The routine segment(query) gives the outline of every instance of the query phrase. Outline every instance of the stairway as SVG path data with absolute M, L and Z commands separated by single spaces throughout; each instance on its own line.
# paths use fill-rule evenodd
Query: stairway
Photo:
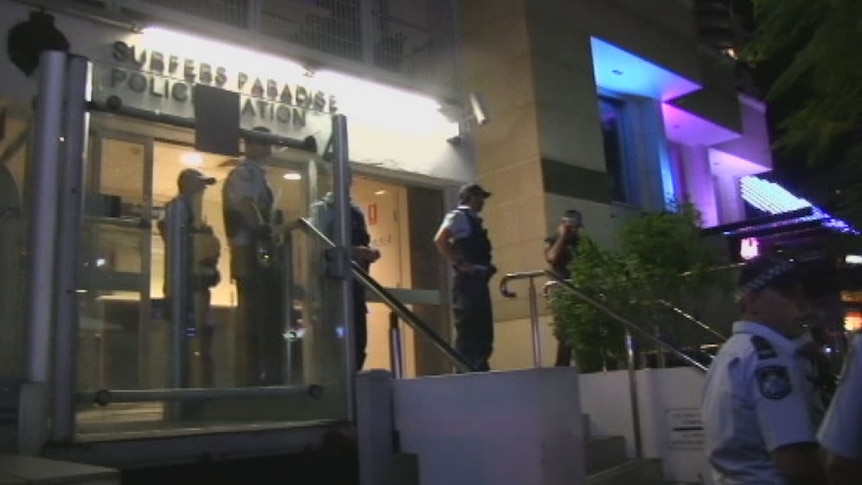
M 627 485 L 631 484 L 648 485 L 662 485 L 668 483 L 664 481 L 661 461 L 657 459 L 631 459 L 627 457 L 625 437 L 621 436 L 592 436 L 589 415 L 582 415 L 582 427 L 585 439 L 585 462 L 588 485 Z

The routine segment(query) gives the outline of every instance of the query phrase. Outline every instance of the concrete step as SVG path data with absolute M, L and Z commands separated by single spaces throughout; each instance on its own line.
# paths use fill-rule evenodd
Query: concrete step
M 633 484 L 644 485 L 662 485 L 666 484 L 663 478 L 661 461 L 657 459 L 641 459 L 639 460 L 630 460 L 623 463 L 594 474 L 588 475 L 586 483 L 589 485 L 629 485 Z
M 624 463 L 628 460 L 626 453 L 626 444 L 624 436 L 606 436 L 602 437 L 590 437 L 585 440 L 585 471 L 588 476 Z
M 0 455 L 0 484 L 5 485 L 20 484 L 37 485 L 41 484 L 62 485 L 119 485 L 121 480 L 119 471 L 107 468 L 19 455 Z

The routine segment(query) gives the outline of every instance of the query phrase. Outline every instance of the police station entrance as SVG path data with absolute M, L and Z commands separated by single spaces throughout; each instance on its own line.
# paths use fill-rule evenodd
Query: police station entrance
M 249 331 L 243 318 L 237 282 L 232 278 L 231 253 L 225 220 L 226 182 L 244 158 L 196 151 L 193 130 L 99 112 L 90 119 L 89 158 L 86 170 L 82 252 L 84 268 L 79 292 L 80 308 L 77 342 L 77 388 L 82 389 L 169 389 L 181 383 L 190 387 L 223 389 L 257 385 L 246 377 L 254 355 L 249 355 Z M 398 293 L 412 309 L 446 336 L 448 321 L 444 301 L 445 275 L 430 243 L 443 210 L 442 191 L 360 173 L 353 176 L 351 199 L 364 211 L 372 245 L 381 251 L 381 259 L 371 266 L 370 273 L 380 284 Z M 288 222 L 309 217 L 309 208 L 331 190 L 330 163 L 316 154 L 278 147 L 262 164 L 273 201 L 271 219 Z M 187 190 L 189 173 L 205 182 L 188 200 L 194 228 L 194 313 L 183 337 L 191 343 L 184 355 L 176 355 L 171 299 L 165 292 L 170 280 L 170 243 L 166 232 L 167 208 Z M 312 260 L 319 255 L 310 240 L 297 234 L 291 239 L 291 288 L 284 290 L 287 321 L 283 334 L 267 336 L 280 339 L 285 361 L 277 381 L 264 383 L 289 385 L 303 382 L 314 364 L 303 357 L 306 335 L 319 317 L 309 308 L 306 284 L 319 266 Z M 77 412 L 78 431 L 87 434 L 109 433 L 122 423 L 121 428 L 151 429 L 154 422 L 164 422 L 166 408 L 162 402 L 135 402 L 108 406 L 82 405 Z M 365 369 L 391 369 L 393 360 L 389 308 L 371 298 L 368 307 L 368 342 Z M 440 372 L 448 369 L 439 354 L 401 323 L 401 358 L 405 377 Z M 209 405 L 207 419 L 235 420 L 237 415 Z M 179 382 L 172 377 L 182 368 Z

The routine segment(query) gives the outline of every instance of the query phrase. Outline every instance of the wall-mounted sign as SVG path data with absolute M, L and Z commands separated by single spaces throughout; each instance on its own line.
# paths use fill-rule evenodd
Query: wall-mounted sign
M 255 73 L 256 68 L 270 68 L 252 65 L 233 67 L 117 40 L 111 46 L 112 65 L 95 64 L 93 98 L 98 101 L 113 96 L 119 97 L 125 106 L 190 118 L 194 116 L 193 87 L 198 84 L 240 93 L 240 126 L 247 129 L 256 126 L 268 126 L 275 134 L 298 137 L 329 131 L 331 115 L 339 111 L 335 96 L 308 85 Z
M 668 449 L 703 449 L 705 440 L 703 424 L 699 409 L 667 409 L 666 414 L 668 445 Z

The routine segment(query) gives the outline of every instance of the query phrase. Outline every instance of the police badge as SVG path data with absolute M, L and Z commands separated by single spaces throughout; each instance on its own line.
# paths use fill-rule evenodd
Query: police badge
M 756 377 L 760 393 L 766 398 L 774 400 L 781 400 L 792 392 L 792 386 L 788 370 L 785 366 L 776 366 L 767 366 L 761 367 L 756 370 Z

